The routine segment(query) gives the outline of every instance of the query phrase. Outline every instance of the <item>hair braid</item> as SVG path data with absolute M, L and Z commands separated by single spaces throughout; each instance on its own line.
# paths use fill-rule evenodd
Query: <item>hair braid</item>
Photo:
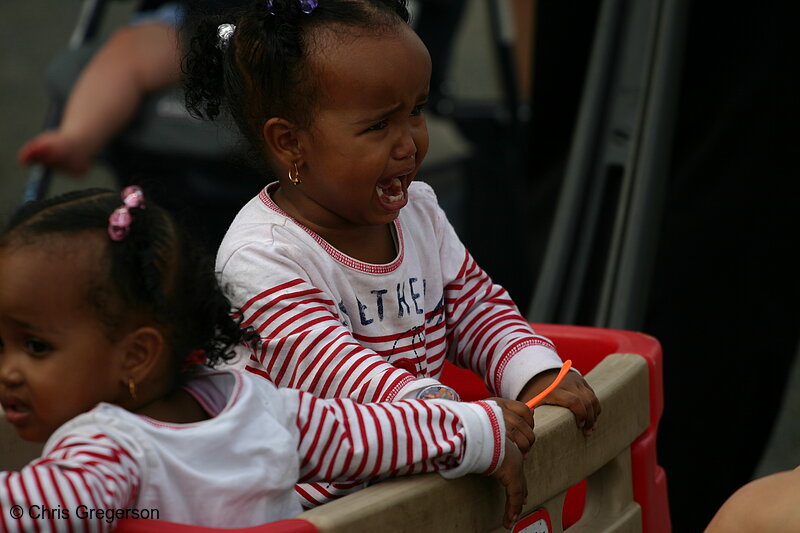
M 250 145 L 251 151 L 264 161 L 263 125 L 269 118 L 280 116 L 304 127 L 310 125 L 320 92 L 309 58 L 314 34 L 324 28 L 378 32 L 409 21 L 409 15 L 405 0 L 320 0 L 319 5 L 309 14 L 303 13 L 297 0 L 273 0 L 272 15 L 265 0 L 253 0 L 245 8 L 237 7 L 221 15 L 211 16 L 198 10 L 190 10 L 187 27 L 192 34 L 184 64 L 187 107 L 197 116 L 213 118 L 220 114 L 220 105 L 225 107 Z M 233 23 L 236 27 L 226 46 L 220 46 L 217 27 L 223 23 Z

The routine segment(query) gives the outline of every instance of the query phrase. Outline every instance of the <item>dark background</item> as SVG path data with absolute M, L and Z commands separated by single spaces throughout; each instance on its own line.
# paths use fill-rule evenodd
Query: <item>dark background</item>
M 798 183 L 798 80 L 789 11 L 776 5 L 708 1 L 690 3 L 683 64 L 662 228 L 654 237 L 658 244 L 650 302 L 643 330 L 661 340 L 664 350 L 665 412 L 659 429 L 659 463 L 666 468 L 673 528 L 675 532 L 701 532 L 723 501 L 755 474 L 766 474 L 771 465 L 759 466 L 784 395 L 797 352 L 800 322 L 798 241 L 800 225 Z M 594 16 L 585 3 L 541 1 L 537 38 L 539 43 L 533 105 L 533 138 L 529 178 L 540 206 L 554 201 L 574 118 L 577 95 Z M 778 447 L 793 454 L 770 457 L 772 468 L 792 468 L 800 463 L 800 432 L 782 432 L 795 440 Z M 787 405 L 788 413 L 800 414 L 800 404 Z M 546 223 L 532 226 L 537 239 Z

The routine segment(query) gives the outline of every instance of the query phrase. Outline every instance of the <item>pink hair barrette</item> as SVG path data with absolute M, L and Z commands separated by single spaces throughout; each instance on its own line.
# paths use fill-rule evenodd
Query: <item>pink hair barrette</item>
M 144 195 L 142 189 L 137 186 L 129 186 L 122 190 L 121 196 L 123 201 L 123 205 L 114 211 L 109 218 L 108 234 L 113 241 L 121 241 L 129 234 L 132 217 L 129 210 L 133 208 L 145 209 Z

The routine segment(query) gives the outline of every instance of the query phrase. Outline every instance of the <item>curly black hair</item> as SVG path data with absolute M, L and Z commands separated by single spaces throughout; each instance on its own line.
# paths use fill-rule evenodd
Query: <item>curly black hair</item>
M 312 51 L 315 32 L 322 28 L 334 29 L 339 34 L 351 33 L 355 30 L 382 33 L 410 20 L 405 0 L 320 0 L 318 6 L 309 14 L 302 13 L 299 0 L 274 0 L 272 10 L 268 10 L 266 0 L 256 0 L 223 13 L 217 12 L 211 15 L 199 9 L 190 10 L 184 30 L 187 35 L 188 49 L 183 61 L 184 87 L 187 108 L 195 116 L 212 120 L 226 110 L 257 155 L 264 156 L 262 132 L 263 125 L 270 117 L 281 116 L 305 128 L 310 125 L 318 94 L 314 74 L 309 67 L 308 57 Z M 235 30 L 227 40 L 219 37 L 219 26 L 224 23 L 235 24 Z
M 99 266 L 100 275 L 86 286 L 86 298 L 95 310 L 109 337 L 116 338 L 134 315 L 157 325 L 165 334 L 172 351 L 177 376 L 191 363 L 203 359 L 206 364 L 213 366 L 234 357 L 233 347 L 251 337 L 250 331 L 240 329 L 238 322 L 232 318 L 230 303 L 216 280 L 211 256 L 163 209 L 148 200 L 145 208 L 131 209 L 133 219 L 128 236 L 120 241 L 113 241 L 108 235 L 109 216 L 123 204 L 119 193 L 103 189 L 88 189 L 68 193 L 49 199 L 24 204 L 11 218 L 0 239 L 0 247 L 34 245 L 43 239 L 65 235 L 95 235 L 105 242 L 107 263 Z

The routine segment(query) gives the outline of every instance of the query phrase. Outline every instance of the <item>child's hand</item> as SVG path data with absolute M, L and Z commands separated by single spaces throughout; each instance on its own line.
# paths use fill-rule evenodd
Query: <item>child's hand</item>
M 21 163 L 26 165 L 40 163 L 52 168 L 62 170 L 77 176 L 86 173 L 91 163 L 91 157 L 84 153 L 83 147 L 69 139 L 58 130 L 50 130 L 42 133 L 26 143 L 19 151 L 18 158 Z
M 584 434 L 590 434 L 596 427 L 598 417 L 601 411 L 601 406 L 594 392 L 582 376 L 570 370 L 564 377 L 562 381 L 540 404 L 556 405 L 568 408 L 574 413 L 578 426 L 583 428 Z M 527 401 L 546 388 L 555 378 L 558 374 L 558 369 L 553 369 L 541 373 L 532 378 L 523 389 L 518 398 L 522 402 Z
M 527 499 L 527 485 L 523 467 L 523 457 L 518 447 L 507 437 L 505 448 L 505 457 L 499 468 L 492 474 L 506 489 L 506 503 L 503 524 L 506 529 L 511 529 L 517 520 Z
M 527 454 L 534 443 L 535 439 L 534 430 L 534 420 L 532 410 L 528 408 L 525 404 L 517 401 L 494 397 L 488 399 L 495 402 L 502 410 L 506 428 L 506 435 L 519 449 L 523 455 Z

